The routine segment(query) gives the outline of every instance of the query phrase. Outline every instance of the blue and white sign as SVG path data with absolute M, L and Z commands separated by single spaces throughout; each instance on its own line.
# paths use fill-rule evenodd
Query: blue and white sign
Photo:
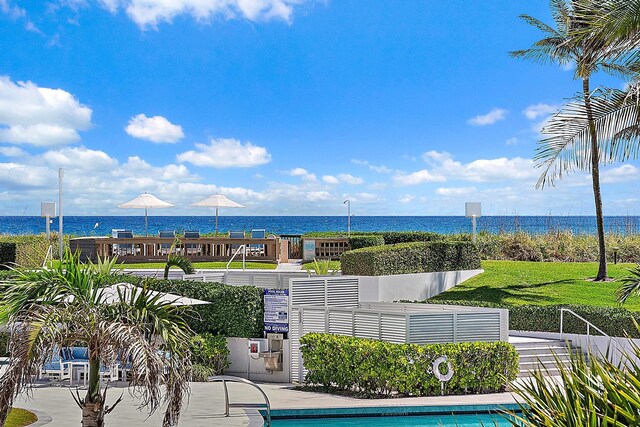
M 303 239 L 303 259 L 308 261 L 312 261 L 316 256 L 316 241 L 311 239 Z
M 273 333 L 288 333 L 289 331 L 288 309 L 289 303 L 289 289 L 264 289 L 264 328 L 266 332 Z

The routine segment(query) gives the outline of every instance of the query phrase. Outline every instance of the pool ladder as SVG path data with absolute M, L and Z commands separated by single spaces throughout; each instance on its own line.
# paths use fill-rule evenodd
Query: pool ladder
M 251 381 L 243 378 L 233 376 L 221 375 L 219 376 L 214 376 L 208 377 L 208 381 L 213 382 L 222 382 L 223 384 L 225 401 L 225 417 L 229 417 L 229 408 L 239 408 L 250 409 L 248 408 L 262 409 L 266 409 L 266 426 L 271 427 L 271 409 L 270 402 L 265 392 L 258 385 Z M 234 382 L 247 384 L 255 388 L 260 392 L 266 403 L 230 403 L 228 393 L 227 382 Z

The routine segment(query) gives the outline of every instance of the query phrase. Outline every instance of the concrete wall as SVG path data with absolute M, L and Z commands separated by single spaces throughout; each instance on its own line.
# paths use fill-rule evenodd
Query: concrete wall
M 615 364 L 623 360 L 627 360 L 627 357 L 621 357 L 625 354 L 640 363 L 639 359 L 635 357 L 633 346 L 640 346 L 640 339 L 629 339 L 621 337 L 611 337 L 575 334 L 564 334 L 547 332 L 527 331 L 515 331 L 511 330 L 510 335 L 538 338 L 561 340 L 569 340 L 575 346 L 581 348 L 585 353 L 588 349 L 592 354 L 597 355 L 603 358 L 607 356 L 607 352 L 609 349 L 608 359 Z
M 284 340 L 283 345 L 283 371 L 266 371 L 264 359 L 248 355 L 248 338 L 227 338 L 227 345 L 230 352 L 229 358 L 230 366 L 224 374 L 246 378 L 253 381 L 280 383 L 290 383 L 290 347 L 288 339 Z M 267 351 L 267 339 L 250 339 L 253 341 L 261 341 L 261 351 Z
M 390 302 L 403 300 L 414 301 L 419 301 L 431 298 L 449 289 L 474 276 L 485 271 L 481 269 L 470 270 L 424 273 L 381 276 L 358 276 L 360 280 L 359 288 L 360 296 L 360 301 L 383 302 Z

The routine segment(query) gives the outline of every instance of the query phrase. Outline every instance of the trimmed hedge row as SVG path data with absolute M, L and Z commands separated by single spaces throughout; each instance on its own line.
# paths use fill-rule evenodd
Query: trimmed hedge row
M 187 320 L 190 326 L 197 334 L 206 333 L 234 337 L 262 337 L 264 327 L 263 318 L 264 312 L 263 289 L 251 286 L 230 286 L 218 283 L 175 280 L 162 280 L 150 278 L 143 279 L 135 276 L 123 275 L 119 276 L 111 276 L 102 283 L 108 285 L 124 282 L 142 286 L 145 281 L 148 288 L 156 291 L 173 293 L 183 296 L 212 302 L 212 304 L 198 306 L 194 306 L 195 317 Z
M 359 249 L 367 247 L 380 246 L 385 244 L 384 238 L 379 235 L 358 235 L 356 236 L 351 236 L 349 239 L 349 245 L 352 250 Z
M 8 267 L 16 263 L 16 243 L 4 242 L 0 242 L 0 269 L 8 269 Z
M 391 244 L 417 242 L 436 241 L 444 241 L 449 239 L 452 237 L 432 232 L 414 231 L 389 231 L 381 232 L 377 231 L 369 232 L 357 232 L 352 231 L 350 235 L 352 239 L 361 237 L 380 236 L 383 240 L 383 244 Z M 325 238 L 346 237 L 345 232 L 311 232 L 303 235 L 303 237 Z
M 429 272 L 477 269 L 481 268 L 479 253 L 475 245 L 470 242 L 416 242 L 372 247 L 359 249 L 343 253 L 341 257 L 341 265 L 342 273 L 346 275 L 353 275 L 372 276 Z
M 327 334 L 311 333 L 301 337 L 301 349 L 307 373 L 306 384 L 322 387 L 325 391 L 339 390 L 353 392 L 367 397 L 384 396 L 430 396 L 441 395 L 440 381 L 434 376 L 432 365 L 436 358 L 447 355 L 455 373 L 445 387 L 446 394 L 465 394 L 488 393 L 504 391 L 508 383 L 516 378 L 518 371 L 518 354 L 513 346 L 505 342 L 420 345 L 412 344 L 396 344 L 380 341 Z M 439 368 L 445 374 L 446 364 Z
M 480 301 L 452 300 L 441 300 L 433 299 L 427 301 L 428 303 L 502 308 L 509 310 L 509 329 L 514 330 L 548 332 L 560 332 L 560 308 L 567 308 L 588 320 L 607 334 L 611 336 L 623 337 L 628 335 L 634 338 L 640 338 L 640 334 L 633 321 L 640 323 L 640 313 L 627 310 L 623 308 L 579 305 L 531 305 L 511 306 Z M 586 324 L 570 314 L 565 314 L 563 321 L 563 329 L 565 333 L 586 334 Z M 590 329 L 591 334 L 598 335 L 597 331 Z

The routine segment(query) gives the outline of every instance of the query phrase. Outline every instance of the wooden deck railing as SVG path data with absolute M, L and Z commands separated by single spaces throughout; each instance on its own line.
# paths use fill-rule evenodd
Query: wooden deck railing
M 246 259 L 252 261 L 266 261 L 277 262 L 279 256 L 280 242 L 279 238 L 265 239 L 253 239 L 249 238 L 241 239 L 217 238 L 181 238 L 138 237 L 130 238 L 106 238 L 79 238 L 70 240 L 70 247 L 72 251 L 79 251 L 83 259 L 97 260 L 98 256 L 103 257 L 107 256 L 111 257 L 117 255 L 120 262 L 131 263 L 158 262 L 166 261 L 174 243 L 173 252 L 184 256 L 195 262 L 216 261 L 228 261 L 240 245 L 246 245 Z

